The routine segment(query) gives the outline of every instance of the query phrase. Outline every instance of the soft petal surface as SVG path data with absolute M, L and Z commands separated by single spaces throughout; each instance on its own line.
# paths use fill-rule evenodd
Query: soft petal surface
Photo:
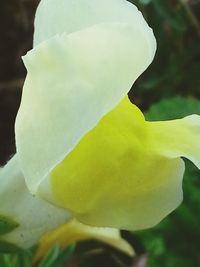
M 51 174 L 50 178 L 52 185 L 52 190 L 58 205 L 70 210 L 80 221 L 89 225 L 114 227 L 122 229 L 135 230 L 150 227 L 156 224 L 179 205 L 182 200 L 182 181 L 184 170 L 184 164 L 181 158 L 169 158 L 159 151 L 155 151 L 152 139 L 151 128 L 137 107 L 131 104 L 126 97 L 117 107 L 105 116 L 95 128 L 84 136 L 84 137 L 71 153 L 59 164 Z M 159 139 L 157 144 L 159 147 Z
M 53 245 L 58 244 L 62 249 L 69 245 L 75 242 L 88 239 L 94 239 L 99 240 L 108 244 L 116 248 L 129 255 L 129 256 L 133 256 L 134 254 L 133 248 L 120 236 L 120 232 L 116 229 L 106 228 L 92 227 L 82 224 L 74 219 L 61 226 L 57 229 L 49 232 L 41 239 L 38 250 L 36 256 L 36 260 L 42 257 Z
M 142 14 L 138 10 L 136 6 L 129 2 L 125 0 L 79 0 L 59 0 L 59 4 L 54 0 L 41 0 L 41 1 L 37 10 L 35 20 L 34 45 L 35 46 L 44 41 L 56 35 L 56 34 L 69 33 L 82 30 L 89 27 L 97 24 L 106 23 L 128 23 L 136 26 L 138 30 L 143 32 L 147 40 L 152 47 L 152 49 L 155 49 L 155 41 L 152 37 L 152 33 L 147 24 L 143 18 Z
M 12 221 L 16 223 L 16 227 L 10 227 L 10 229 L 7 227 L 6 233 L 0 233 L 0 242 L 9 242 L 9 244 L 14 245 L 21 248 L 28 248 L 38 242 L 42 235 L 48 231 L 64 223 L 66 220 L 71 218 L 70 214 L 64 210 L 49 204 L 45 201 L 31 195 L 27 188 L 25 184 L 24 178 L 19 168 L 17 156 L 14 156 L 5 167 L 1 170 L 0 175 L 0 227 L 1 225 L 1 218 L 8 218 Z M 7 222 L 5 220 L 5 225 Z
M 23 91 L 22 101 L 18 114 L 16 122 L 16 140 L 17 152 L 22 170 L 29 188 L 32 192 L 36 192 L 40 183 L 44 178 L 76 145 L 83 136 L 98 123 L 102 116 L 112 109 L 127 93 L 136 79 L 146 68 L 151 63 L 155 50 L 149 44 L 150 39 L 154 40 L 153 34 L 148 41 L 143 31 L 136 25 L 120 23 L 112 23 L 110 24 L 100 24 L 68 35 L 64 34 L 54 37 L 47 41 L 37 46 L 25 56 L 24 61 L 28 72 Z
M 182 119 L 173 120 L 169 121 L 153 122 L 149 123 L 149 128 L 150 128 L 153 150 L 162 155 L 170 158 L 185 157 L 189 159 L 200 169 L 200 115 L 192 115 L 186 117 Z

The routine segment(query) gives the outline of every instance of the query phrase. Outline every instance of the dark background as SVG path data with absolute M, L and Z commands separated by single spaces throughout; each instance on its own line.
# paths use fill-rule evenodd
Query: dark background
M 33 26 L 33 21 L 36 8 L 39 1 L 35 0 L 0 0 L 0 165 L 4 164 L 15 151 L 14 130 L 14 124 L 15 118 L 20 102 L 23 83 L 26 73 L 26 71 L 23 65 L 21 58 L 32 46 Z

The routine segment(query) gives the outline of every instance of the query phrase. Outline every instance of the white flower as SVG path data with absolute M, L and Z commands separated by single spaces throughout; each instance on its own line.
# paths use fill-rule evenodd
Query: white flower
M 2 218 L 7 218 L 7 223 L 14 221 L 16 224 L 14 228 L 0 236 L 0 242 L 9 242 L 7 246 L 14 243 L 22 247 L 30 246 L 46 231 L 61 224 L 72 216 L 69 211 L 51 205 L 38 197 L 42 194 L 53 202 L 49 176 L 51 172 L 75 147 L 87 132 L 94 128 L 105 114 L 112 110 L 128 92 L 133 83 L 151 62 L 155 54 L 156 44 L 154 36 L 141 14 L 134 5 L 124 0 L 42 0 L 37 10 L 35 22 L 34 47 L 23 59 L 28 73 L 24 86 L 22 100 L 15 125 L 17 154 L 1 171 L 0 180 L 1 186 L 0 195 L 2 199 L 0 206 L 0 226 Z M 116 231 L 110 230 L 108 234 L 112 233 L 114 239 L 119 238 Z M 35 196 L 30 194 L 28 188 Z

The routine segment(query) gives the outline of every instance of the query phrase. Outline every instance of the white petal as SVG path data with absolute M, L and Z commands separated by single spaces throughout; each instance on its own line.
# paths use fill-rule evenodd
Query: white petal
M 18 224 L 18 227 L 6 234 L 0 236 L 0 240 L 8 242 L 22 248 L 27 248 L 33 245 L 38 242 L 42 235 L 49 230 L 53 229 L 59 225 L 64 223 L 66 220 L 71 218 L 71 215 L 64 210 L 59 208 L 56 208 L 45 201 L 31 195 L 28 190 L 24 182 L 24 178 L 22 174 L 19 169 L 18 160 L 16 155 L 1 171 L 0 176 L 0 216 L 7 217 L 14 221 Z
M 129 2 L 124 0 L 59 0 L 59 4 L 54 0 L 42 0 L 40 3 L 36 13 L 35 23 L 34 42 L 34 46 L 58 34 L 66 33 L 70 33 L 81 30 L 96 24 L 105 23 L 129 23 L 135 26 L 142 31 L 143 31 L 151 43 L 153 50 L 155 45 L 155 41 L 149 36 L 152 34 L 149 28 L 142 15 L 138 10 L 136 6 Z
M 36 192 L 39 185 L 46 175 L 70 152 L 83 136 L 86 133 L 96 125 L 103 115 L 112 109 L 127 93 L 136 79 L 147 67 L 151 63 L 154 53 L 146 38 L 146 35 L 135 26 L 128 24 L 112 23 L 114 24 L 100 24 L 79 32 L 73 33 L 68 35 L 64 34 L 53 38 L 43 43 L 28 53 L 24 60 L 28 71 L 28 75 L 24 87 L 21 105 L 18 114 L 16 122 L 16 139 L 17 151 L 21 167 L 26 180 L 27 185 L 32 192 Z M 150 38 L 154 39 L 153 34 Z

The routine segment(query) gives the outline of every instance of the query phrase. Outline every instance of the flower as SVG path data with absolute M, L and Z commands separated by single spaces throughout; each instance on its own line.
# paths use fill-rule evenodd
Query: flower
M 83 136 L 98 124 L 102 117 L 114 107 L 126 94 L 134 81 L 147 67 L 152 61 L 155 51 L 155 39 L 151 30 L 135 6 L 126 1 L 110 0 L 97 1 L 81 0 L 76 1 L 60 0 L 59 5 L 53 0 L 42 0 L 37 10 L 35 22 L 34 47 L 24 58 L 28 73 L 24 86 L 21 105 L 18 113 L 15 127 L 16 131 L 16 143 L 17 153 L 0 172 L 0 196 L 2 200 L 0 208 L 0 246 L 7 250 L 12 250 L 14 244 L 24 248 L 31 246 L 46 232 L 66 222 L 65 227 L 70 223 L 73 216 L 70 211 L 44 201 L 51 196 L 50 184 L 48 177 L 52 171 L 79 142 Z M 110 236 L 122 243 L 118 233 L 110 228 L 105 231 Z M 97 232 L 102 232 L 101 228 Z
M 23 58 L 27 71 L 27 77 L 24 85 L 22 99 L 15 126 L 17 154 L 0 173 L 0 183 L 4 176 L 12 177 L 11 181 L 25 181 L 22 187 L 27 196 L 21 199 L 19 212 L 20 216 L 14 214 L 12 208 L 1 204 L 0 214 L 16 218 L 17 224 L 21 226 L 21 233 L 28 228 L 25 214 L 29 214 L 29 205 L 33 207 L 29 227 L 35 227 L 32 218 L 39 211 L 39 218 L 36 225 L 39 230 L 35 236 L 34 240 L 38 239 L 44 232 L 74 218 L 82 223 L 96 227 L 108 227 L 121 229 L 134 230 L 152 227 L 178 206 L 182 200 L 182 191 L 181 187 L 184 170 L 183 156 L 188 158 L 200 167 L 200 116 L 194 115 L 178 120 L 162 122 L 147 122 L 139 109 L 128 100 L 127 94 L 133 83 L 152 61 L 156 50 L 156 43 L 153 33 L 135 6 L 124 0 L 60 0 L 59 5 L 53 0 L 42 0 L 38 8 L 35 21 L 34 48 Z M 20 229 L 17 225 L 14 230 L 2 237 L 13 244 L 18 238 L 13 239 L 14 233 Z M 23 241 L 33 242 L 34 229 Z M 7 186 L 3 193 L 8 192 L 12 186 Z M 52 215 L 48 222 L 46 220 L 48 213 Z M 28 206 L 23 203 L 29 198 Z M 12 199 L 11 193 L 6 196 Z

